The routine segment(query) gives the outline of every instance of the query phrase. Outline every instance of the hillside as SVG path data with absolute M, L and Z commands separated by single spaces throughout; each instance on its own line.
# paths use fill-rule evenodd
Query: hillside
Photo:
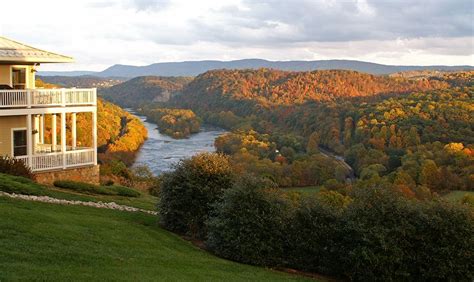
M 285 72 L 262 69 L 261 70 L 211 71 L 199 76 L 183 90 L 181 95 L 170 101 L 172 106 L 192 109 L 206 122 L 232 130 L 234 133 L 216 141 L 218 150 L 231 155 L 233 163 L 244 171 L 272 176 L 280 186 L 291 186 L 320 185 L 334 179 L 342 183 L 348 177 L 333 165 L 325 166 L 315 178 L 316 165 L 323 163 L 312 155 L 319 152 L 321 148 L 334 152 L 351 166 L 358 180 L 395 182 L 395 189 L 401 189 L 411 197 L 426 197 L 421 191 L 442 192 L 453 190 L 472 190 L 473 147 L 474 135 L 472 106 L 473 100 L 472 73 L 451 73 L 430 79 L 422 78 L 410 79 L 397 77 L 377 76 L 350 71 Z M 315 165 L 311 173 L 304 173 L 311 164 Z M 444 180 L 432 182 L 429 178 Z
M 111 87 L 107 89 L 103 89 L 99 91 L 99 94 L 106 99 L 125 107 L 135 107 L 143 103 L 158 102 L 165 102 L 169 100 L 171 96 L 177 92 L 182 90 L 184 86 L 192 80 L 192 78 L 184 77 L 167 77 L 145 76 L 143 77 L 138 77 L 117 85 Z
M 147 131 L 140 119 L 135 116 L 130 114 L 118 106 L 106 101 L 99 99 L 98 106 L 98 141 L 99 159 L 104 162 L 110 158 L 118 158 L 130 166 L 133 161 L 133 157 L 147 137 Z
M 155 75 L 156 76 L 196 76 L 210 70 L 223 69 L 248 69 L 269 68 L 281 70 L 294 71 L 329 70 L 331 69 L 354 70 L 374 74 L 387 74 L 405 71 L 421 70 L 425 69 L 450 71 L 455 70 L 472 70 L 473 66 L 444 66 L 440 65 L 430 66 L 404 66 L 386 65 L 368 62 L 349 60 L 326 60 L 304 61 L 271 61 L 260 59 L 241 59 L 243 60 L 225 61 L 211 60 L 157 63 L 145 66 L 118 65 L 114 65 L 101 72 L 90 72 L 86 74 L 103 77 L 131 77 Z M 77 72 L 41 72 L 40 75 L 63 75 L 72 76 L 77 75 Z
M 174 102 L 193 109 L 208 109 L 214 106 L 226 110 L 231 104 L 240 101 L 259 104 L 264 106 L 273 105 L 287 105 L 300 104 L 312 101 L 332 101 L 342 98 L 375 96 L 381 94 L 400 93 L 448 87 L 447 83 L 439 81 L 422 80 L 414 81 L 402 78 L 393 78 L 350 71 L 333 70 L 327 71 L 297 72 L 291 72 L 263 69 L 257 70 L 222 70 L 210 71 L 200 75 L 183 90 L 183 95 L 176 98 Z
M 142 213 L 135 213 L 78 206 L 66 206 L 17 200 L 0 197 L 0 262 L 0 280 L 5 281 L 17 280 L 68 281 L 98 280 L 103 281 L 148 281 L 155 280 L 206 281 L 210 279 L 222 281 L 311 281 L 310 279 L 237 263 L 215 257 L 201 250 L 179 237 L 159 227 L 155 216 Z

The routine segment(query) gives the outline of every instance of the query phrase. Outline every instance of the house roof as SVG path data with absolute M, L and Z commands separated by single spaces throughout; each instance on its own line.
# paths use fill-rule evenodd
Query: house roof
M 74 58 L 62 55 L 39 49 L 26 45 L 4 37 L 0 36 L 0 63 L 4 62 L 13 63 L 63 63 L 74 62 Z

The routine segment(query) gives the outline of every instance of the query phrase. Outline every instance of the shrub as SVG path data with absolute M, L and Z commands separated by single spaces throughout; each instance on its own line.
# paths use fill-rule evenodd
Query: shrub
M 287 242 L 286 247 L 286 253 L 289 266 L 295 268 L 307 271 L 331 274 L 336 274 L 335 269 L 339 262 L 338 246 L 338 235 L 341 219 L 341 207 L 336 207 L 320 201 L 318 198 L 304 197 L 299 206 L 292 214 L 286 229 Z
M 130 197 L 139 197 L 141 194 L 133 189 L 124 186 L 116 185 L 106 186 L 102 186 L 85 183 L 66 180 L 56 181 L 55 180 L 54 185 L 61 188 L 72 190 L 84 193 L 93 194 L 112 195 L 116 195 Z
M 341 267 L 338 271 L 355 280 L 451 280 L 456 281 L 471 280 L 474 274 L 474 221 L 473 214 L 466 208 L 443 202 L 423 202 L 411 201 L 395 193 L 385 189 L 361 189 L 355 193 L 354 200 L 344 212 L 338 238 L 340 245 L 338 250 L 341 261 L 337 265 Z
M 306 271 L 312 271 L 339 276 L 351 280 L 362 281 L 471 281 L 474 277 L 474 215 L 471 209 L 463 205 L 439 201 L 420 201 L 408 199 L 393 190 L 367 187 L 354 189 L 350 203 L 344 196 L 331 193 L 323 197 L 302 197 L 296 205 L 291 205 L 277 193 L 271 190 L 263 189 L 264 185 L 250 178 L 243 178 L 230 189 L 226 190 L 221 200 L 215 204 L 215 209 L 207 224 L 209 228 L 207 246 L 219 256 L 246 263 L 270 266 L 287 266 Z
M 59 181 L 55 181 L 54 184 L 57 187 L 76 191 L 84 193 L 95 194 L 114 195 L 117 194 L 113 191 L 106 188 L 106 186 L 101 186 L 85 183 L 66 180 L 61 180 Z
M 140 192 L 125 186 L 117 185 L 112 185 L 110 186 L 106 186 L 106 188 L 114 192 L 118 195 L 120 196 L 131 197 L 138 197 L 142 194 Z
M 36 183 L 30 179 L 18 176 L 14 176 L 7 174 L 0 173 L 0 191 L 9 193 L 13 193 L 31 195 L 48 195 L 45 189 L 43 186 Z
M 160 195 L 162 179 L 161 177 L 156 177 L 152 184 L 149 186 L 148 190 L 149 194 L 154 196 L 159 197 Z
M 170 230 L 181 233 L 186 233 L 199 238 L 204 238 L 206 233 L 204 222 L 207 220 L 211 207 L 221 196 L 223 191 L 231 186 L 233 176 L 230 164 L 227 157 L 223 155 L 214 153 L 202 153 L 185 160 L 180 161 L 175 167 L 174 171 L 163 175 L 162 179 L 160 195 L 161 199 L 159 206 L 160 219 L 163 226 Z
M 448 281 L 473 281 L 474 277 L 474 218 L 472 210 L 467 207 L 447 202 L 439 201 L 440 202 L 423 202 L 419 208 L 421 212 L 417 213 L 415 229 L 409 238 L 414 250 L 407 249 L 407 257 L 406 263 L 411 267 L 409 276 L 422 280 L 439 281 L 443 280 Z M 410 261 L 410 256 L 414 257 L 413 261 Z
M 461 203 L 471 207 L 474 208 L 474 195 L 470 194 L 467 194 L 463 196 L 461 200 Z
M 348 207 L 344 213 L 340 227 L 338 239 L 340 246 L 337 251 L 340 260 L 335 266 L 341 267 L 332 271 L 338 271 L 351 279 L 372 281 L 385 279 L 406 280 L 410 276 L 405 261 L 405 251 L 417 250 L 406 238 L 413 234 L 414 225 L 413 218 L 416 212 L 407 200 L 402 198 L 397 194 L 386 189 L 368 188 L 359 188 L 354 195 L 354 200 Z
M 211 250 L 221 257 L 246 263 L 261 265 L 280 265 L 284 254 L 283 243 L 285 239 L 284 226 L 289 205 L 279 190 L 273 189 L 266 189 L 271 182 L 259 180 L 249 175 L 238 180 L 233 187 L 225 191 L 222 200 L 215 204 L 215 210 L 208 222 L 208 238 L 206 244 Z
M 21 160 L 13 158 L 6 156 L 0 156 L 0 173 L 4 173 L 12 175 L 25 177 L 34 180 L 34 176 L 32 173 L 30 168 Z

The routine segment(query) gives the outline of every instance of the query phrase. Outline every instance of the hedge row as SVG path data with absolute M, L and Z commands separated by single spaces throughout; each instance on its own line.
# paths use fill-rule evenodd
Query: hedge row
M 384 189 L 362 189 L 353 194 L 353 201 L 344 208 L 331 206 L 318 199 L 303 199 L 296 204 L 285 199 L 281 193 L 249 184 L 248 181 L 239 181 L 235 187 L 224 192 L 222 200 L 217 204 L 213 215 L 208 222 L 208 247 L 218 255 L 233 260 L 264 266 L 284 266 L 307 271 L 333 275 L 360 281 L 391 280 L 435 280 L 471 281 L 474 277 L 474 221 L 473 212 L 469 208 L 444 202 L 420 202 L 410 201 Z
M 160 214 L 163 226 L 180 233 L 197 234 L 206 241 L 207 247 L 219 256 L 241 262 L 272 267 L 281 266 L 336 276 L 356 281 L 387 280 L 418 280 L 422 281 L 433 280 L 471 281 L 474 277 L 474 211 L 466 206 L 439 201 L 421 202 L 407 199 L 386 188 L 357 188 L 349 198 L 336 192 L 327 192 L 313 198 L 291 199 L 267 183 L 253 177 L 231 176 L 226 157 L 214 154 L 206 154 L 181 162 L 174 171 L 165 175 L 161 191 Z

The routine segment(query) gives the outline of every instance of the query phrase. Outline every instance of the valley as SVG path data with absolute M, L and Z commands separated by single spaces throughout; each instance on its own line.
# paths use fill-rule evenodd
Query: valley
M 160 131 L 156 124 L 148 121 L 145 116 L 138 115 L 148 132 L 148 138 L 140 148 L 137 153 L 133 166 L 148 166 L 152 172 L 157 175 L 170 171 L 179 160 L 190 157 L 201 152 L 211 152 L 215 151 L 214 145 L 214 141 L 217 137 L 226 132 L 225 130 L 217 127 L 207 126 L 203 126 L 199 132 L 191 135 L 190 138 L 176 139 L 160 133 Z M 133 114 L 137 115 L 132 109 L 126 109 Z
M 375 1 L 371 0 L 213 0 L 197 1 L 175 0 L 26 0 L 2 2 L 0 21 L 0 282 L 7 281 L 257 281 L 377 282 L 382 281 L 474 281 L 474 0 Z
M 438 254 L 438 245 L 452 255 L 452 239 L 464 251 L 471 243 L 463 239 L 471 235 L 473 151 L 473 72 L 414 72 L 383 76 L 343 70 L 296 72 L 265 69 L 209 71 L 196 77 L 137 77 L 99 91 L 102 97 L 118 104 L 100 101 L 101 119 L 109 121 L 100 125 L 102 177 L 105 186 L 98 187 L 106 192 L 112 189 L 140 189 L 140 196 L 128 199 L 120 196 L 70 194 L 61 188 L 48 192 L 60 197 L 96 200 L 111 200 L 139 207 L 157 208 L 160 226 L 193 241 L 198 241 L 210 252 L 220 257 L 257 266 L 285 267 L 312 273 L 313 277 L 334 276 L 341 279 L 352 277 L 370 280 L 375 277 L 392 277 L 392 271 L 387 269 L 396 267 L 393 254 L 380 253 L 376 247 L 362 247 L 362 240 L 368 240 L 377 247 L 379 235 L 393 248 L 400 248 L 404 269 L 417 276 L 410 258 L 411 245 L 427 244 L 421 254 L 437 258 L 439 272 L 430 270 L 419 277 L 461 277 L 469 271 L 463 256 L 452 256 L 448 259 L 460 267 L 459 276 L 450 268 L 442 269 L 446 254 Z M 359 253 L 362 248 L 376 258 L 389 257 L 382 263 L 370 260 Z M 428 236 L 436 231 L 443 233 L 441 242 Z M 425 259 L 417 256 L 415 264 L 420 268 L 424 267 Z M 456 235 L 449 238 L 443 230 L 456 230 Z M 335 248 L 328 252 L 327 246 L 336 242 Z M 351 240 L 345 240 L 347 232 L 352 234 Z M 402 234 L 392 238 L 392 231 Z M 412 225 L 409 232 L 402 227 Z M 225 278 L 227 272 L 216 274 Z M 301 279 L 294 275 L 287 279 Z M 61 208 L 60 214 L 69 213 Z M 137 245 L 133 251 L 141 252 Z

